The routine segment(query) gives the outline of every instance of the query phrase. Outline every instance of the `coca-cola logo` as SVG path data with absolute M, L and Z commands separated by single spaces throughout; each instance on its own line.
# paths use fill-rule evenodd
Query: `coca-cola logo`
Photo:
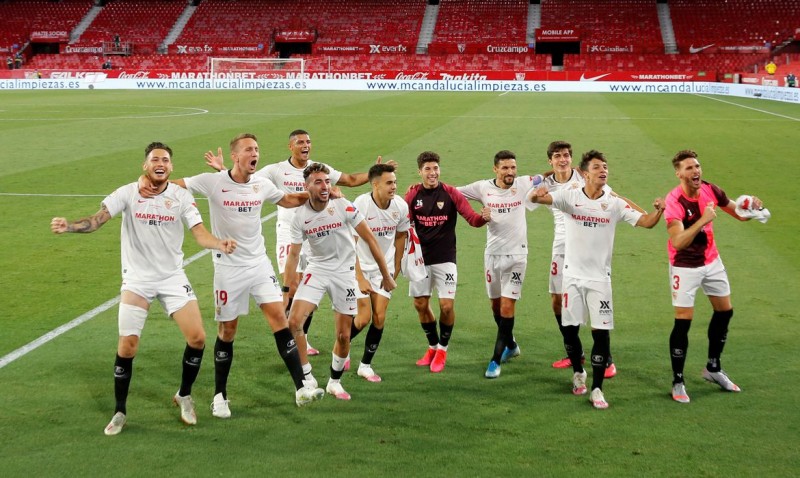
M 120 71 L 117 78 L 124 79 L 138 79 L 149 78 L 149 71 L 139 71 L 132 73 L 128 73 L 125 71 Z
M 394 79 L 399 80 L 427 80 L 429 73 L 427 72 L 416 72 L 412 74 L 406 74 L 403 72 L 399 72 Z

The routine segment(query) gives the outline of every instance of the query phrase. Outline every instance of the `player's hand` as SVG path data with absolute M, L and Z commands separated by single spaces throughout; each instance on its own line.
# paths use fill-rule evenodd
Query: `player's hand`
M 357 277 L 358 286 L 360 291 L 364 294 L 368 294 L 374 292 L 374 290 L 371 286 L 371 283 L 362 276 L 361 277 Z
M 219 147 L 216 155 L 210 150 L 205 153 L 204 157 L 207 165 L 216 170 L 221 171 L 225 169 L 223 152 L 221 147 Z
M 386 291 L 389 292 L 393 290 L 397 287 L 397 285 L 394 279 L 390 276 L 386 277 L 383 277 L 382 281 L 381 282 L 381 288 Z
M 665 209 L 665 202 L 663 198 L 656 198 L 653 203 L 653 207 L 658 211 L 663 212 Z
M 342 190 L 342 189 L 337 186 L 332 186 L 329 190 L 329 199 L 333 199 L 344 198 L 346 197 Z
M 708 202 L 704 211 L 701 217 L 707 224 L 714 220 L 717 216 L 715 206 L 713 202 Z
M 389 160 L 385 163 L 382 162 L 382 156 L 378 155 L 377 159 L 375 164 L 386 164 L 394 167 L 397 172 L 399 164 L 394 160 Z
M 481 215 L 487 222 L 491 221 L 491 208 L 489 207 L 483 207 L 481 210 Z
M 154 197 L 158 195 L 158 187 L 154 186 L 146 175 L 141 175 L 138 180 L 138 184 L 139 194 L 144 198 L 150 198 Z
M 753 196 L 752 206 L 752 209 L 757 210 L 763 210 L 764 208 L 762 200 L 755 196 Z
M 66 218 L 60 217 L 52 218 L 50 227 L 52 232 L 56 234 L 61 234 L 67 232 L 68 226 L 68 222 Z
M 413 187 L 418 186 L 422 183 L 417 182 L 419 183 L 413 183 L 409 185 L 404 195 L 405 196 L 407 196 L 409 194 Z
M 232 239 L 225 239 L 220 241 L 219 245 L 217 249 L 226 254 L 230 254 L 234 252 L 237 246 L 237 242 Z

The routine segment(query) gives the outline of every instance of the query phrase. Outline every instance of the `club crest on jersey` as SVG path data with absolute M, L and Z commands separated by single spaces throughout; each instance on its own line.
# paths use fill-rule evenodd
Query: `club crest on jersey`
M 512 195 L 516 195 L 517 193 L 517 188 L 512 187 L 511 189 L 510 187 L 510 191 Z
M 436 204 L 439 209 L 442 209 L 444 205 L 444 201 L 437 201 Z
M 608 209 L 608 203 L 601 203 L 601 205 L 600 205 L 602 210 L 605 211 Z
M 173 204 L 172 200 L 168 199 L 167 198 L 164 202 L 164 206 L 168 209 L 171 209 Z
M 579 186 L 579 184 L 575 182 L 570 185 L 571 190 L 572 189 L 577 189 Z
M 252 189 L 254 193 L 258 193 L 260 191 L 261 187 L 259 184 L 254 184 L 252 187 Z
M 393 211 L 391 215 L 393 220 L 398 220 L 399 218 L 400 213 L 397 211 Z
M 328 207 L 327 210 L 328 214 L 332 216 L 334 213 L 334 208 L 332 207 Z

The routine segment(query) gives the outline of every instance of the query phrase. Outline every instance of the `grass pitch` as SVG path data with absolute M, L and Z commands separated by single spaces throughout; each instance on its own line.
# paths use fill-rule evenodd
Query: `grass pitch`
M 116 343 L 116 306 L 0 369 L 0 459 L 4 476 L 141 476 L 149 473 L 174 476 L 577 476 L 795 476 L 800 450 L 800 430 L 797 412 L 798 277 L 800 273 L 791 193 L 800 115 L 799 106 L 755 100 L 682 95 L 520 94 L 395 94 L 348 92 L 165 92 L 83 91 L 75 92 L 0 92 L 0 240 L 1 358 L 116 296 L 119 288 L 119 218 L 92 235 L 51 235 L 48 220 L 61 215 L 74 219 L 95 213 L 103 196 L 138 176 L 145 144 L 158 139 L 174 148 L 175 179 L 206 171 L 202 155 L 243 131 L 259 135 L 263 165 L 287 158 L 287 134 L 298 127 L 311 131 L 314 158 L 347 172 L 365 171 L 378 155 L 399 161 L 401 190 L 417 179 L 415 157 L 425 149 L 442 155 L 442 181 L 457 185 L 492 176 L 493 153 L 504 148 L 516 152 L 521 172 L 546 170 L 546 145 L 555 138 L 571 141 L 576 157 L 590 148 L 607 153 L 612 187 L 645 207 L 678 184 L 669 160 L 678 149 L 698 150 L 706 179 L 719 184 L 733 197 L 747 192 L 761 197 L 774 216 L 768 224 L 740 223 L 723 214 L 715 221 L 718 243 L 732 283 L 734 312 L 723 364 L 744 392 L 733 395 L 701 380 L 710 306 L 699 296 L 687 363 L 689 405 L 675 404 L 670 398 L 671 375 L 667 343 L 673 319 L 668 286 L 665 226 L 648 231 L 619 226 L 614 257 L 614 287 L 617 329 L 612 333 L 612 349 L 620 374 L 603 386 L 611 408 L 600 412 L 570 393 L 570 372 L 549 367 L 564 353 L 546 293 L 553 218 L 542 209 L 528 215 L 530 254 L 524 295 L 517 308 L 515 333 L 523 352 L 495 381 L 482 378 L 496 335 L 483 286 L 482 257 L 486 231 L 458 226 L 459 284 L 456 325 L 445 372 L 436 376 L 413 365 L 427 346 L 402 280 L 391 304 L 384 339 L 374 365 L 385 381 L 373 385 L 348 372 L 343 383 L 354 399 L 344 403 L 328 397 L 303 410 L 294 407 L 291 381 L 257 308 L 241 321 L 229 390 L 233 419 L 215 420 L 208 409 L 213 393 L 212 261 L 206 256 L 186 267 L 203 311 L 209 337 L 205 361 L 193 393 L 198 409 L 198 426 L 184 427 L 170 401 L 179 383 L 182 336 L 157 305 L 150 314 L 134 369 L 127 427 L 119 437 L 105 437 L 101 431 L 113 413 L 113 360 Z M 324 354 L 311 360 L 320 381 L 327 380 L 333 329 L 327 301 L 315 316 L 310 339 Z M 274 221 L 264 225 L 269 256 L 274 257 Z M 363 336 L 353 343 L 354 362 L 363 350 Z M 186 258 L 200 251 L 187 235 Z M 345 191 L 351 199 L 367 188 Z M 206 202 L 197 201 L 208 221 Z

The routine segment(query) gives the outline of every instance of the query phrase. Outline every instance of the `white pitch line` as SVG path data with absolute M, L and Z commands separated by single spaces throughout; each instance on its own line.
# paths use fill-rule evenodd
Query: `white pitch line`
M 89 311 L 41 336 L 33 341 L 23 346 L 0 358 L 0 369 L 65 333 L 82 324 L 88 321 L 118 304 L 120 300 L 120 295 L 114 298 L 109 300 Z M 184 260 L 183 265 L 185 267 L 208 254 L 211 250 L 205 249 Z M 260 220 L 263 223 L 276 216 L 278 212 L 272 212 Z
M 780 114 L 740 104 L 704 95 L 698 94 L 695 96 L 699 96 L 708 99 L 739 107 L 770 115 L 771 115 L 794 121 L 800 121 L 800 118 L 797 118 Z

